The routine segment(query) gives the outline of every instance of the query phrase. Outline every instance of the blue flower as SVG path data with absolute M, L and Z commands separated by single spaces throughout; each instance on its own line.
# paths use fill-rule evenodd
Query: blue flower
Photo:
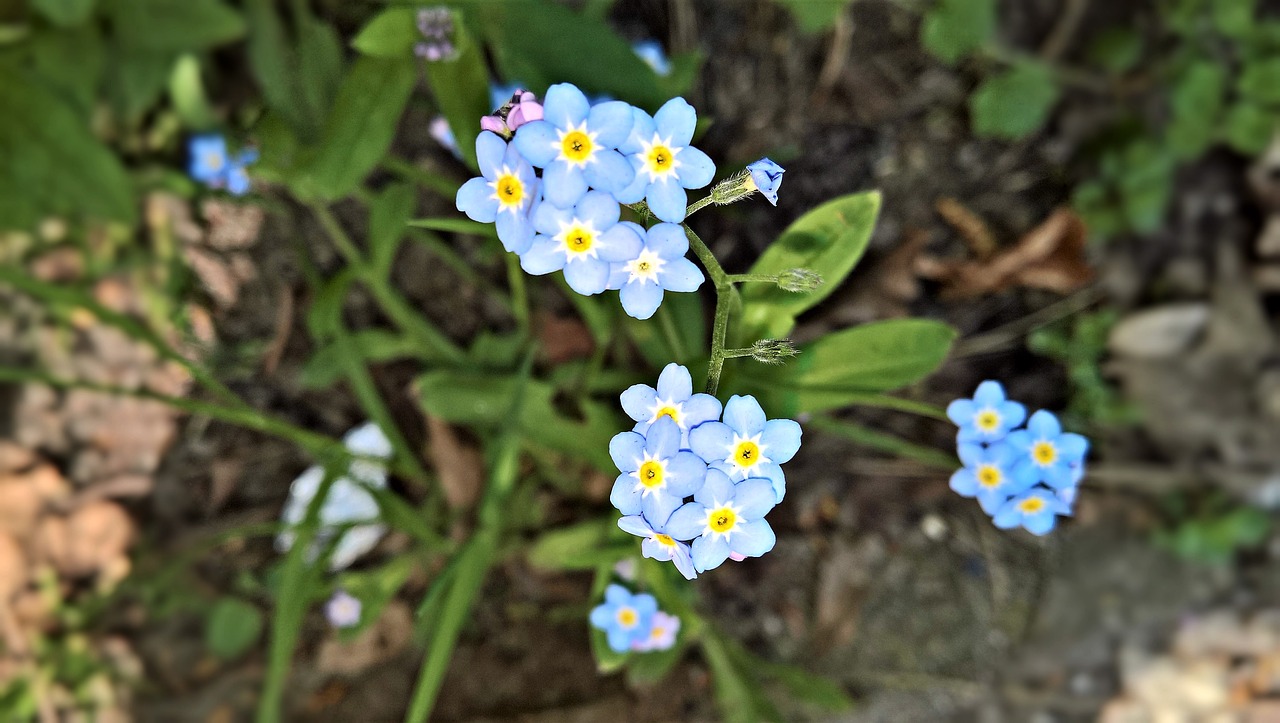
M 664 417 L 672 419 L 681 429 L 681 447 L 688 447 L 689 431 L 705 422 L 717 420 L 722 412 L 722 405 L 716 397 L 703 393 L 693 394 L 692 379 L 688 369 L 675 363 L 670 363 L 661 372 L 655 388 L 642 384 L 633 385 L 622 393 L 620 399 L 623 409 L 636 423 L 633 431 L 644 435 L 652 423 Z
M 621 191 L 633 182 L 635 172 L 616 148 L 628 138 L 633 123 L 631 106 L 621 101 L 611 101 L 592 106 L 581 90 L 571 84 L 563 83 L 549 87 L 543 103 L 543 119 L 522 125 L 517 131 L 514 142 L 522 155 L 533 165 L 543 169 L 544 196 L 549 202 L 561 208 L 568 208 L 577 203 L 590 187 L 611 193 Z
M 442 116 L 436 116 L 429 124 L 428 129 L 429 135 L 452 154 L 456 158 L 461 159 L 462 155 L 455 136 L 446 118 Z
M 672 66 L 664 51 L 663 46 L 657 40 L 645 40 L 637 42 L 632 45 L 633 52 L 639 57 L 659 76 L 669 76 L 672 70 Z
M 506 143 L 498 134 L 486 131 L 478 135 L 476 141 L 477 158 L 482 177 L 472 178 L 459 189 L 456 198 L 456 207 L 473 220 L 483 223 L 496 222 L 497 235 L 507 250 L 519 254 L 526 252 L 533 241 L 534 231 L 530 216 L 530 209 L 537 195 L 537 180 L 533 169 L 517 150 L 515 145 Z
M 188 148 L 190 157 L 189 174 L 195 180 L 203 183 L 212 188 L 223 188 L 234 195 L 243 195 L 249 191 L 251 184 L 246 168 L 258 159 L 258 152 L 253 148 L 243 149 L 237 154 L 229 154 L 225 138 L 219 135 L 208 134 L 191 137 Z
M 609 452 L 620 471 L 610 494 L 610 502 L 624 515 L 642 514 L 649 522 L 660 527 L 665 525 L 672 512 L 679 508 L 685 498 L 701 488 L 708 467 L 696 454 L 680 449 L 681 432 L 677 424 L 665 416 L 655 421 L 644 435 L 633 432 L 622 432 L 611 439 Z
M 1050 412 L 1042 410 L 1032 415 L 1028 421 L 1026 429 L 1012 432 L 1008 435 L 1007 442 L 1017 455 L 1012 474 L 1028 487 L 1042 481 L 1054 490 L 1074 486 L 1079 477 L 1073 466 L 1081 463 L 1088 449 L 1088 440 L 1081 435 L 1063 432 L 1058 419 Z
M 338 590 L 325 605 L 325 615 L 332 626 L 339 629 L 354 627 L 359 624 L 361 618 L 362 604 L 360 600 L 352 596 L 344 590 Z
M 591 191 L 582 196 L 576 205 L 566 209 L 544 202 L 539 204 L 533 213 L 533 224 L 538 233 L 529 248 L 521 254 L 521 267 L 530 274 L 540 275 L 563 269 L 566 281 L 578 294 L 589 295 L 600 293 L 607 288 L 610 275 L 610 264 L 634 258 L 640 251 L 642 242 L 633 224 L 619 224 L 620 207 L 610 194 L 600 191 Z
M 696 265 L 685 257 L 688 247 L 688 240 L 682 228 L 678 224 L 658 223 L 646 231 L 636 224 L 629 224 L 644 241 L 644 245 L 635 257 L 624 262 L 613 264 L 608 288 L 620 289 L 620 301 L 627 314 L 638 319 L 649 319 L 656 311 L 664 296 L 664 291 L 693 292 L 704 282 L 704 276 Z
M 646 652 L 668 650 L 675 645 L 681 625 L 681 621 L 678 617 L 658 610 L 651 619 L 650 632 L 646 639 L 633 643 L 632 649 L 638 652 Z
M 1006 400 L 1004 389 L 999 382 L 987 380 L 979 385 L 972 399 L 957 399 L 947 407 L 947 415 L 960 429 L 958 440 L 962 442 L 977 442 L 988 443 L 1002 440 L 1010 430 L 1020 425 L 1026 417 L 1025 407 L 1018 403 Z
M 618 526 L 628 533 L 645 538 L 642 542 L 642 552 L 645 557 L 661 561 L 672 561 L 680 573 L 688 580 L 695 579 L 697 575 L 692 561 L 690 548 L 686 543 L 678 541 L 666 533 L 664 525 L 652 525 L 641 515 L 629 515 L 619 519 Z
M 1053 529 L 1057 515 L 1068 515 L 1070 508 L 1051 491 L 1037 486 L 1005 502 L 993 517 L 994 524 L 1001 529 L 1009 529 L 1020 526 L 1036 535 L 1044 535 Z
M 976 497 L 987 514 L 994 515 L 1010 497 L 1025 490 L 1027 486 L 1013 477 L 1011 469 L 1015 454 L 1014 450 L 1005 443 L 996 443 L 987 447 L 974 443 L 959 444 L 958 452 L 964 467 L 953 474 L 950 481 L 951 488 L 963 497 Z
M 772 549 L 776 542 L 775 534 L 764 517 L 775 504 L 773 485 L 768 479 L 751 478 L 735 484 L 721 470 L 708 470 L 703 486 L 694 494 L 694 501 L 684 504 L 672 514 L 666 526 L 669 535 L 682 540 L 690 539 L 693 561 L 697 572 L 703 572 L 718 567 L 734 552 L 747 557 L 759 557 Z
M 626 154 L 635 170 L 635 180 L 615 194 L 619 202 L 631 204 L 645 199 L 654 215 L 662 221 L 677 223 L 684 221 L 687 204 L 686 189 L 701 188 L 710 183 L 715 173 L 715 165 L 705 153 L 690 146 L 696 124 L 696 111 L 683 98 L 674 98 L 662 106 L 652 118 L 642 110 L 632 109 L 634 118 L 631 133 L 619 149 Z
M 777 502 L 781 502 L 785 493 L 785 478 L 779 465 L 790 460 L 801 446 L 801 427 L 793 420 L 767 420 L 761 407 L 754 397 L 733 395 L 724 408 L 723 422 L 707 422 L 693 429 L 690 434 L 690 446 L 709 466 L 720 470 L 736 481 L 752 477 L 769 479 L 773 485 Z
M 633 594 L 621 585 L 611 584 L 605 589 L 605 602 L 592 610 L 589 619 L 593 626 L 604 631 L 611 649 L 619 653 L 627 652 L 634 644 L 643 642 L 649 639 L 652 619 L 657 611 L 657 600 L 650 594 Z
M 778 190 L 782 182 L 782 177 L 785 172 L 784 168 L 766 157 L 747 165 L 750 182 L 772 205 L 776 206 L 778 201 Z

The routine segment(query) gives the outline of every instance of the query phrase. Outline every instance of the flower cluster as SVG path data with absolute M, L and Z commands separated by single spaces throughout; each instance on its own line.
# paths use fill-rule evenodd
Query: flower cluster
M 373 549 L 386 533 L 386 527 L 379 522 L 379 508 L 376 500 L 366 487 L 386 489 L 388 472 L 384 464 L 368 460 L 356 460 L 351 463 L 345 475 L 333 481 L 319 509 L 319 530 L 307 553 L 308 559 L 313 560 L 336 535 L 341 534 L 330 555 L 329 566 L 334 571 L 347 568 L 358 558 Z M 285 553 L 292 548 L 296 534 L 295 528 L 305 518 L 307 509 L 319 490 L 325 476 L 324 467 L 314 466 L 304 471 L 292 484 L 282 515 L 282 521 L 289 526 L 277 536 L 276 548 Z M 392 455 L 392 446 L 382 430 L 371 422 L 350 430 L 344 438 L 344 445 L 351 454 L 389 461 Z M 344 532 L 340 531 L 346 525 L 352 525 Z
M 475 150 L 482 176 L 466 182 L 457 193 L 456 207 L 475 221 L 496 224 L 497 235 L 508 250 L 519 255 L 523 270 L 538 276 L 562 270 L 569 286 L 582 295 L 594 295 L 609 289 L 619 290 L 623 307 L 633 318 L 648 319 L 656 311 L 666 291 L 693 292 L 705 281 L 702 273 L 687 257 L 688 241 L 681 226 L 687 207 L 686 189 L 702 188 L 711 182 L 716 167 L 707 155 L 690 145 L 696 124 L 696 111 L 680 97 L 670 100 L 652 116 L 619 100 L 592 104 L 581 90 L 570 84 L 551 85 L 541 106 L 531 94 L 519 90 L 495 115 L 485 117 Z M 621 205 L 643 202 L 660 222 L 649 229 L 622 219 Z
M 611 491 L 610 501 L 623 515 L 618 524 L 623 530 L 643 538 L 643 556 L 662 561 L 670 560 L 688 580 L 732 558 L 759 557 L 773 548 L 776 536 L 764 517 L 785 495 L 785 477 L 779 464 L 789 461 L 800 448 L 801 427 L 793 420 L 767 420 L 758 402 L 752 396 L 734 396 L 723 406 L 711 395 L 693 393 L 691 377 L 686 367 L 671 363 L 662 371 L 655 389 L 646 385 L 633 385 L 620 396 L 623 409 L 637 423 L 632 431 L 619 433 L 610 442 L 610 453 L 620 472 Z
M 1059 515 L 1069 515 L 1084 473 L 1084 458 L 1088 448 L 1088 439 L 1078 434 L 1064 433 L 1057 418 L 1048 411 L 1036 411 L 1028 420 L 1024 405 L 1006 399 L 1003 387 L 997 381 L 983 381 L 972 398 L 955 400 L 947 407 L 947 416 L 960 428 L 957 440 L 958 454 L 964 467 L 953 474 L 950 487 L 963 496 L 976 498 L 998 528 L 1008 529 L 1020 526 L 1037 535 L 1043 535 L 1052 530 Z M 1025 419 L 1026 427 L 1019 430 Z
M 433 62 L 449 59 L 456 53 L 451 38 L 453 34 L 453 18 L 448 8 L 442 6 L 418 10 L 417 25 L 423 40 L 415 44 L 414 53 L 428 62 Z
M 250 181 L 246 168 L 258 159 L 258 152 L 251 148 L 242 149 L 236 154 L 229 154 L 226 138 L 216 134 L 194 135 L 189 141 L 188 147 L 189 163 L 189 173 L 192 179 L 202 183 L 211 188 L 224 189 L 237 196 L 247 193 L 250 188 Z
M 643 652 L 667 650 L 674 646 L 680 627 L 680 618 L 658 610 L 656 598 L 646 593 L 634 594 L 616 583 L 606 587 L 604 603 L 594 608 L 590 615 L 591 625 L 605 633 L 611 649 L 619 653 L 630 651 Z

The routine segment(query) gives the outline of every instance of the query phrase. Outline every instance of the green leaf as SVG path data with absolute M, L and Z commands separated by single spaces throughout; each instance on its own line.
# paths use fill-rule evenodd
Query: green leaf
M 187 128 L 194 130 L 206 130 L 216 125 L 217 120 L 208 104 L 200 76 L 200 65 L 198 60 L 193 54 L 187 54 L 180 57 L 174 65 L 169 82 L 169 95 L 175 109 Z
M 791 332 L 797 316 L 820 302 L 836 290 L 860 260 L 867 247 L 880 209 L 881 195 L 874 191 L 833 199 L 808 212 L 795 221 L 765 251 L 751 268 L 750 273 L 775 275 L 787 269 L 806 268 L 822 275 L 825 284 L 811 293 L 794 293 L 785 291 L 772 284 L 747 283 L 741 289 L 744 306 L 742 321 L 744 343 L 759 338 L 783 338 Z
M 111 51 L 107 60 L 107 80 L 108 94 L 117 113 L 129 122 L 133 122 L 155 102 L 164 89 L 177 53 L 170 50 L 124 46 L 117 45 Z
M 1241 95 L 1256 102 L 1266 104 L 1275 104 L 1280 103 L 1280 57 L 1273 57 L 1268 59 L 1247 63 L 1241 72 L 1237 81 L 1237 88 Z
M 1112 73 L 1123 73 L 1132 69 L 1141 58 L 1144 46 L 1142 35 L 1132 28 L 1115 26 L 1102 30 L 1089 46 L 1087 56 L 1090 62 Z
M 1215 0 L 1212 4 L 1212 13 L 1215 26 L 1224 35 L 1231 38 L 1239 38 L 1248 34 L 1253 30 L 1255 22 L 1255 0 Z
M 106 45 L 100 28 L 94 23 L 87 23 L 57 32 L 43 32 L 34 34 L 25 44 L 30 54 L 32 72 L 46 83 L 48 87 L 72 102 L 82 117 L 90 117 L 99 98 L 99 92 L 106 69 L 105 62 Z
M 400 58 L 412 55 L 414 46 L 423 39 L 416 25 L 417 7 L 390 7 L 374 15 L 351 42 L 352 47 L 366 55 L 387 58 Z
M 618 528 L 615 517 L 611 516 L 605 519 L 597 519 L 547 531 L 541 534 L 529 549 L 527 555 L 529 563 L 535 567 L 550 571 L 577 570 L 593 569 L 605 565 L 611 566 L 620 560 L 636 552 L 635 539 Z
M 406 231 L 406 225 L 416 209 L 417 202 L 416 191 L 412 185 L 405 183 L 395 183 L 389 185 L 378 194 L 370 205 L 369 238 L 371 264 L 385 277 L 389 272 L 401 240 Z
M 659 369 L 673 361 L 689 367 L 696 373 L 699 366 L 704 369 L 707 361 L 706 340 L 706 324 L 702 300 L 697 293 L 670 293 L 665 295 L 663 302 L 651 320 L 641 320 L 626 316 L 623 320 L 625 330 L 641 354 L 652 368 Z M 610 322 L 617 315 L 609 314 L 606 320 Z
M 408 221 L 408 225 L 438 231 L 469 234 L 497 239 L 495 225 L 491 223 L 482 223 L 460 218 L 424 218 Z
M 401 555 L 392 558 L 387 563 L 371 569 L 356 572 L 346 571 L 339 576 L 337 587 L 346 591 L 361 602 L 360 623 L 355 627 L 343 630 L 341 634 L 344 639 L 352 637 L 378 619 L 383 609 L 403 586 L 416 564 L 412 556 Z
M 1190 66 L 1177 80 L 1170 95 L 1172 117 L 1168 132 L 1169 146 L 1180 159 L 1192 159 L 1202 154 L 1213 141 L 1219 126 L 1226 88 L 1227 80 L 1223 66 L 1210 62 L 1201 62 Z
M 475 142 L 480 129 L 480 118 L 491 112 L 489 92 L 489 73 L 480 47 L 461 23 L 455 23 L 453 42 L 456 54 L 453 59 L 425 64 L 426 73 L 438 106 L 454 134 L 458 148 L 469 167 L 476 168 Z
M 400 118 L 415 81 L 415 68 L 412 58 L 392 60 L 365 57 L 358 60 L 342 84 L 325 130 L 323 143 L 311 165 L 310 172 L 315 191 L 325 198 L 335 199 L 349 194 L 381 160 L 390 147 Z
M 788 9 L 795 18 L 802 32 L 809 33 L 818 33 L 829 29 L 833 27 L 841 13 L 851 4 L 852 0 L 776 0 L 782 5 Z
M 1049 67 L 1036 61 L 1020 61 L 1006 72 L 986 78 L 970 97 L 973 131 L 978 135 L 1016 140 L 1030 134 L 1042 127 L 1059 96 L 1060 90 Z
M 113 25 L 122 44 L 127 47 L 156 50 L 179 51 L 202 49 L 227 43 L 238 39 L 244 35 L 246 27 L 243 18 L 233 9 L 219 0 L 128 0 L 113 3 Z
M 206 645 L 213 654 L 224 660 L 231 660 L 237 658 L 249 650 L 260 638 L 263 627 L 263 616 L 258 608 L 237 598 L 223 597 L 215 604 L 206 623 L 205 634 Z
M 1267 147 L 1277 127 L 1277 114 L 1247 101 L 1239 101 L 1228 111 L 1223 128 L 1224 139 L 1234 149 L 1243 154 L 1253 156 L 1262 153 Z
M 952 64 L 988 43 L 994 34 L 997 26 L 996 0 L 941 0 L 925 15 L 921 28 L 922 42 L 927 50 L 948 64 Z
M 246 0 L 246 12 L 249 18 L 248 56 L 256 80 L 269 106 L 287 123 L 304 143 L 314 143 L 319 135 L 326 111 L 331 107 L 343 72 L 342 49 L 334 28 L 308 13 L 295 17 L 296 32 L 291 36 L 280 17 L 272 0 Z M 264 147 L 264 156 L 272 150 Z
M 793 362 L 777 367 L 750 366 L 739 375 L 740 384 L 758 397 L 773 416 L 790 417 L 803 412 L 813 413 L 842 407 L 855 402 L 868 393 L 894 390 L 916 382 L 933 372 L 945 359 L 956 334 L 954 329 L 940 322 L 922 319 L 898 319 L 867 324 L 827 335 L 801 347 L 801 353 Z
M 94 7 L 95 0 L 32 0 L 32 5 L 38 12 L 55 25 L 64 26 L 78 25 L 86 20 Z
M 365 360 L 372 362 L 383 362 L 397 359 L 422 358 L 418 347 L 411 337 L 403 336 L 384 329 L 364 329 L 353 333 L 353 345 Z M 317 350 L 307 362 L 300 373 L 299 382 L 305 388 L 318 389 L 327 388 L 341 379 L 345 370 L 339 348 L 333 345 L 328 345 Z

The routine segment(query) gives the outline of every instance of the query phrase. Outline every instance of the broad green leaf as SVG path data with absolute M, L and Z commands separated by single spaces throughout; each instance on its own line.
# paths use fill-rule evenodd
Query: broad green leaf
M 308 14 L 299 19 L 297 56 L 300 64 L 297 74 L 303 100 L 314 117 L 319 118 L 332 106 L 341 83 L 344 64 L 342 46 L 334 26 Z
M 47 19 L 56 25 L 69 26 L 80 24 L 88 18 L 95 4 L 95 0 L 32 0 L 32 6 Z
M 243 18 L 232 8 L 219 0 L 127 0 L 112 3 L 114 26 L 123 46 L 156 50 L 179 51 L 202 49 L 234 41 L 244 35 L 246 27 Z
M 937 368 L 945 358 L 957 333 L 950 326 L 936 321 L 921 319 L 898 319 L 867 324 L 827 335 L 801 347 L 801 353 L 791 362 L 776 367 L 750 366 L 741 371 L 737 377 L 740 386 L 758 397 L 772 416 L 789 417 L 804 412 L 813 413 L 838 408 L 855 402 L 868 393 L 894 390 L 919 381 Z
M 404 183 L 395 183 L 384 188 L 374 199 L 370 206 L 369 235 L 370 257 L 372 265 L 384 276 L 389 272 L 401 240 L 406 231 L 406 224 L 413 214 L 417 204 L 416 191 L 412 185 Z
M 390 7 L 374 15 L 351 42 L 352 47 L 366 55 L 388 58 L 407 57 L 412 55 L 414 46 L 423 39 L 416 25 L 417 7 Z
M 834 26 L 839 16 L 851 4 L 853 0 L 776 0 L 782 5 L 788 9 L 795 18 L 800 29 L 806 33 L 818 33 L 829 29 Z
M 1143 36 L 1132 28 L 1115 26 L 1102 30 L 1089 46 L 1087 56 L 1090 62 L 1112 73 L 1123 73 L 1133 68 L 1141 58 L 1143 49 Z
M 246 10 L 249 20 L 248 56 L 256 80 L 268 104 L 293 130 L 304 143 L 313 143 L 318 138 L 326 113 L 331 106 L 342 75 L 342 48 L 333 28 L 308 13 L 295 18 L 295 31 L 290 33 L 282 21 L 272 0 L 246 0 Z M 271 148 L 264 148 L 264 155 L 270 152 Z
M 47 83 L 48 87 L 71 101 L 82 117 L 89 117 L 99 100 L 99 92 L 106 69 L 105 64 L 106 45 L 100 28 L 94 22 L 55 32 L 36 33 L 24 44 L 30 55 L 32 73 Z
M 747 283 L 741 289 L 744 305 L 741 340 L 746 344 L 759 338 L 779 338 L 787 336 L 793 328 L 797 316 L 822 301 L 839 287 L 864 254 L 878 216 L 881 200 L 879 192 L 872 191 L 846 196 L 829 201 L 806 213 L 789 226 L 765 251 L 749 272 L 773 275 L 791 268 L 807 268 L 822 275 L 825 283 L 812 293 L 794 293 L 785 291 L 772 284 Z
M 535 567 L 551 571 L 594 569 L 602 565 L 612 565 L 637 551 L 636 539 L 618 528 L 615 517 L 611 516 L 605 519 L 597 519 L 547 531 L 541 534 L 529 549 L 527 554 L 529 563 Z
M 986 78 L 969 98 L 974 134 L 1015 140 L 1026 136 L 1041 128 L 1059 97 L 1060 90 L 1050 69 L 1046 65 L 1032 61 L 1021 61 L 1006 72 Z
M 491 112 L 489 92 L 489 74 L 481 48 L 461 23 L 455 23 L 453 42 L 456 54 L 452 59 L 425 64 L 426 74 L 438 106 L 454 134 L 458 148 L 469 167 L 476 168 L 475 144 L 481 118 Z M 411 54 L 404 57 L 412 58 Z
M 260 638 L 263 627 L 263 615 L 258 608 L 237 598 L 223 597 L 215 604 L 206 623 L 205 634 L 206 647 L 216 656 L 224 660 L 232 660 L 247 652 Z
M 996 0 L 941 0 L 925 15 L 921 28 L 922 42 L 927 50 L 948 64 L 953 64 L 986 44 L 993 36 L 997 26 Z
M 109 52 L 107 60 L 107 82 L 108 95 L 117 113 L 129 122 L 133 122 L 154 104 L 164 89 L 173 64 L 177 57 L 177 52 L 172 50 L 121 46 L 118 42 Z
M 1226 88 L 1227 80 L 1223 66 L 1210 62 L 1201 62 L 1190 66 L 1177 80 L 1170 95 L 1172 117 L 1168 132 L 1169 146 L 1180 159 L 1192 159 L 1203 153 L 1213 141 L 1219 126 Z
M 172 104 L 185 125 L 192 130 L 206 130 L 214 126 L 217 120 L 207 101 L 200 75 L 200 65 L 198 60 L 193 54 L 187 54 L 180 57 L 174 65 L 169 82 L 169 93 Z
M 1175 159 L 1162 147 L 1146 139 L 1128 143 L 1119 155 L 1118 176 L 1118 194 L 1128 227 L 1139 232 L 1148 233 L 1158 228 L 1163 221 L 1171 193 Z
M 1257 155 L 1265 150 L 1277 128 L 1277 113 L 1247 101 L 1240 101 L 1230 108 L 1226 116 L 1223 131 L 1224 139 L 1232 148 L 1245 155 Z
M 1240 94 L 1258 103 L 1271 104 L 1280 103 L 1280 57 L 1273 57 L 1268 59 L 1251 62 L 1245 65 L 1238 78 L 1237 85 Z
M 322 144 L 310 167 L 311 178 L 316 192 L 326 198 L 335 199 L 349 194 L 381 160 L 391 145 L 399 120 L 415 81 L 415 66 L 412 58 L 393 60 L 365 57 L 356 62 L 340 88 L 325 130 Z

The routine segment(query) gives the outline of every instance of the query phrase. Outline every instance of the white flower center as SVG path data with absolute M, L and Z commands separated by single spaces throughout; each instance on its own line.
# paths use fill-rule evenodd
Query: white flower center
M 645 247 L 636 259 L 628 262 L 626 266 L 629 276 L 627 283 L 638 281 L 642 284 L 650 282 L 657 284 L 659 275 L 662 271 L 666 261 L 655 252 Z

